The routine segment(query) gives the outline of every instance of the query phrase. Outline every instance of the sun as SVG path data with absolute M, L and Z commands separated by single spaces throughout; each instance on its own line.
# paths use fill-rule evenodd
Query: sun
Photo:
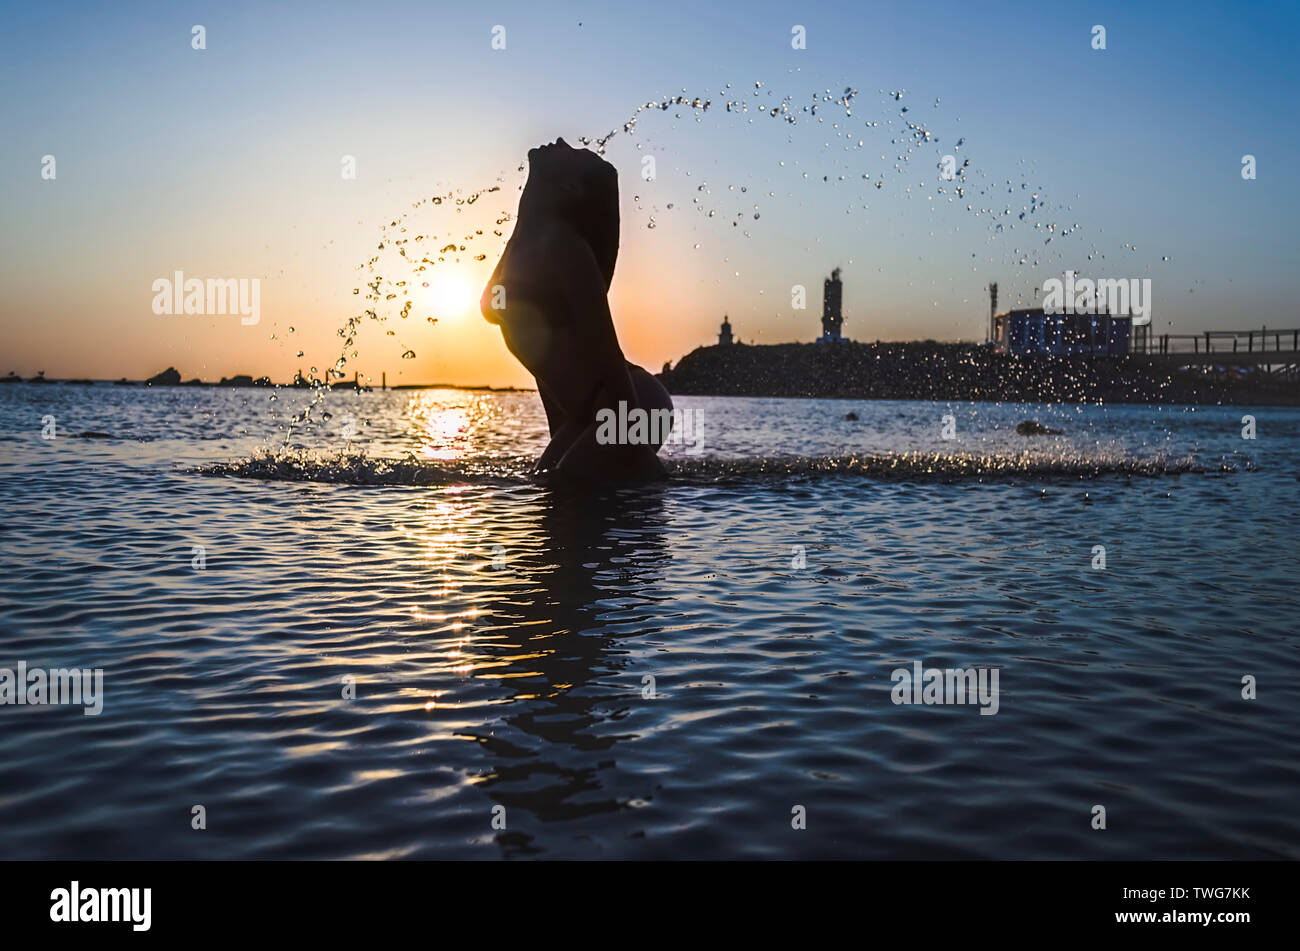
M 472 313 L 477 305 L 478 295 L 466 276 L 452 272 L 446 272 L 441 274 L 431 275 L 427 281 L 422 283 L 423 303 L 430 316 L 441 321 L 460 319 Z

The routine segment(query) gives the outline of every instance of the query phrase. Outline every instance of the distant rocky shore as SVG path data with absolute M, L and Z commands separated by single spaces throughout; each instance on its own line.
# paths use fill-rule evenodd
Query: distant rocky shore
M 88 379 L 50 380 L 41 370 L 36 377 L 24 379 L 12 371 L 6 376 L 0 378 L 0 383 L 20 383 L 86 385 L 101 383 L 128 386 L 222 386 L 231 387 L 274 386 L 268 377 L 262 377 L 255 379 L 248 375 L 239 375 L 229 378 L 224 377 L 218 382 L 206 382 L 196 378 L 182 382 L 181 374 L 172 366 L 144 381 L 135 381 L 124 378 L 114 381 L 99 381 Z
M 277 384 L 265 376 L 254 378 L 250 375 L 241 374 L 215 382 L 204 381 L 197 378 L 182 382 L 182 376 L 174 367 L 169 368 L 145 380 L 137 381 L 122 378 L 115 381 L 83 379 L 54 380 L 46 378 L 43 370 L 37 376 L 25 379 L 12 371 L 6 376 L 0 377 L 0 383 L 27 383 L 44 384 L 141 386 L 156 387 L 169 386 L 226 387 L 266 387 L 285 386 L 299 388 L 309 388 L 310 384 L 299 375 L 294 380 L 284 384 Z M 395 390 L 450 388 L 489 391 L 517 391 L 515 387 L 472 386 L 444 383 L 400 384 L 387 388 Z M 331 389 L 368 391 L 374 388 L 356 379 L 349 381 L 341 381 L 331 384 Z
M 870 344 L 845 341 L 837 343 L 759 345 L 732 344 L 698 348 L 659 375 L 670 393 L 684 395 L 968 401 L 1206 404 L 1300 405 L 1300 384 L 1257 372 L 1208 367 L 1178 368 L 1139 357 L 1101 358 L 1024 357 L 1001 353 L 980 345 L 931 342 Z

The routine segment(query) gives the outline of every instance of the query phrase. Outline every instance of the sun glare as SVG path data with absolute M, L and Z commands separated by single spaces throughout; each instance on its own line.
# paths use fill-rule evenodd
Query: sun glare
M 453 273 L 445 273 L 431 276 L 423 290 L 425 305 L 431 316 L 441 321 L 460 319 L 472 313 L 477 303 L 477 293 L 464 275 Z

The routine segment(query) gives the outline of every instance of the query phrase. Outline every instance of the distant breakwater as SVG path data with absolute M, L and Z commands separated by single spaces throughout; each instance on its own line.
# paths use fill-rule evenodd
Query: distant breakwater
M 1207 404 L 1300 405 L 1300 384 L 1260 372 L 1156 364 L 1143 357 L 1108 358 L 1021 356 L 999 353 L 984 345 L 930 342 L 864 344 L 856 342 L 761 345 L 734 344 L 699 347 L 659 375 L 671 394 L 686 395 L 968 401 Z
M 299 377 L 289 383 L 276 383 L 264 376 L 255 378 L 247 374 L 239 374 L 230 378 L 222 377 L 219 382 L 206 381 L 196 378 L 182 382 L 179 372 L 170 368 L 146 380 L 132 380 L 124 377 L 116 380 L 97 380 L 85 378 L 58 379 L 48 378 L 42 373 L 27 380 L 13 372 L 0 378 L 0 384 L 83 385 L 97 385 L 163 387 L 273 388 L 311 389 L 313 385 Z M 396 391 L 434 389 L 452 389 L 491 392 L 525 392 L 521 388 L 510 386 L 473 385 L 442 382 L 428 383 L 406 383 L 380 386 L 379 389 Z M 371 380 L 363 384 L 355 379 L 350 381 L 338 381 L 328 384 L 330 390 L 353 390 L 368 392 L 376 389 Z

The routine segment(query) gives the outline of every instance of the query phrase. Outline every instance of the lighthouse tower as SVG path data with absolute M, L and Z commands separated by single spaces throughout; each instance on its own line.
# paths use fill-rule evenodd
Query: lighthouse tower
M 727 346 L 733 343 L 732 329 L 727 317 L 724 314 L 724 320 L 721 325 L 718 340 L 718 346 Z

